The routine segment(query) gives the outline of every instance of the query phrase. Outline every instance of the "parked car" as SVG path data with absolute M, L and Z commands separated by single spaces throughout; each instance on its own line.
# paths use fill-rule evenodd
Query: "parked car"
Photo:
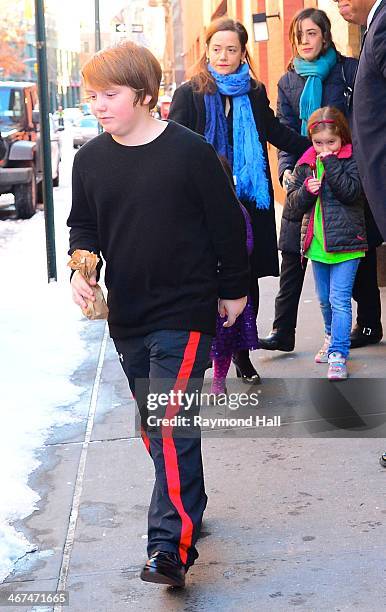
M 75 124 L 73 128 L 73 147 L 78 148 L 90 140 L 98 135 L 98 122 L 96 118 L 92 115 L 86 115 L 78 120 Z
M 14 194 L 16 211 L 19 218 L 29 218 L 35 213 L 37 204 L 41 197 L 41 188 L 43 176 L 40 140 L 39 112 L 35 110 L 38 104 L 38 96 L 36 83 L 28 82 L 5 81 L 0 83 L 0 130 L 4 141 L 5 149 L 0 160 L 0 193 L 10 193 Z M 59 184 L 60 140 L 51 116 L 50 121 L 52 178 L 54 187 Z
M 51 150 L 51 159 L 52 171 L 53 187 L 59 187 L 59 164 L 61 160 L 61 142 L 59 133 L 61 129 L 57 122 L 56 123 L 54 119 L 51 113 L 49 115 L 50 130 Z

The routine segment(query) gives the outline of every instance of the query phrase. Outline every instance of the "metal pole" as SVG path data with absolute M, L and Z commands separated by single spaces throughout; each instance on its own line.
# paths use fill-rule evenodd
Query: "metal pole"
M 95 0 L 95 52 L 98 52 L 101 48 L 101 40 L 100 25 L 99 4 L 99 0 Z M 103 131 L 103 130 L 102 126 L 98 123 L 98 132 L 100 135 Z
M 51 157 L 51 140 L 50 135 L 49 112 L 48 90 L 47 85 L 48 81 L 47 70 L 46 44 L 44 10 L 44 0 L 35 0 L 35 12 L 36 44 L 38 71 L 39 104 L 40 122 L 40 142 L 39 144 L 42 155 L 43 183 L 43 193 L 45 224 L 47 263 L 48 282 L 57 281 L 55 239 L 54 212 Z
M 101 39 L 100 26 L 99 5 L 99 0 L 95 0 L 95 52 L 98 52 L 101 48 Z

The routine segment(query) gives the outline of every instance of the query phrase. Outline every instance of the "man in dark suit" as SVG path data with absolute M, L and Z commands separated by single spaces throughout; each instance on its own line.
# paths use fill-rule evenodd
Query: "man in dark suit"
M 370 208 L 367 205 L 367 230 L 369 246 L 362 269 L 358 273 L 354 289 L 353 298 L 359 297 L 355 294 L 358 290 L 363 298 L 363 312 L 358 309 L 357 324 L 354 328 L 351 337 L 352 348 L 380 342 L 382 338 L 381 305 L 376 275 L 376 248 L 386 237 L 386 149 L 385 145 L 386 127 L 386 117 L 383 109 L 386 97 L 386 0 L 337 0 L 340 13 L 346 21 L 367 26 L 366 32 L 362 47 L 354 86 L 351 123 L 354 151 L 364 189 Z
M 2 137 L 0 132 L 0 160 L 4 157 L 6 149 L 5 150 L 5 145 Z
M 340 14 L 346 21 L 367 27 L 362 47 L 353 93 L 353 106 L 352 127 L 354 151 L 365 193 L 368 200 L 376 222 L 384 240 L 386 240 L 386 115 L 385 111 L 386 89 L 386 0 L 337 0 Z M 386 452 L 381 455 L 380 460 L 381 465 L 386 468 Z
M 352 126 L 354 150 L 364 190 L 373 213 L 375 220 L 384 240 L 386 240 L 386 115 L 385 111 L 386 89 L 386 0 L 338 0 L 339 10 L 344 19 L 350 22 L 362 25 L 367 27 L 356 76 L 353 95 L 353 111 Z

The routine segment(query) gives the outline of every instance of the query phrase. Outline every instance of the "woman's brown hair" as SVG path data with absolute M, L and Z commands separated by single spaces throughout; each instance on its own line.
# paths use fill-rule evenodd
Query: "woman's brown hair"
M 299 55 L 295 44 L 301 42 L 301 27 L 303 20 L 310 18 L 321 30 L 323 38 L 323 46 L 321 52 L 321 56 L 331 47 L 336 51 L 335 43 L 333 43 L 331 31 L 331 22 L 327 15 L 323 10 L 312 8 L 306 8 L 296 13 L 292 19 L 289 29 L 289 38 L 291 45 L 293 55 L 288 65 L 288 69 L 293 68 L 293 59 Z
M 205 39 L 206 47 L 208 46 L 213 35 L 218 32 L 223 31 L 231 31 L 237 34 L 241 47 L 242 53 L 245 53 L 245 59 L 254 78 L 258 80 L 254 69 L 252 60 L 248 52 L 247 46 L 248 38 L 248 33 L 243 24 L 226 16 L 212 21 L 207 29 Z M 207 54 L 206 49 L 198 61 L 193 67 L 190 74 L 192 80 L 196 91 L 203 93 L 215 93 L 216 89 L 216 85 L 214 79 L 208 70 L 207 65 Z
M 307 125 L 308 135 L 310 139 L 318 133 L 327 129 L 332 134 L 341 138 L 342 145 L 351 144 L 351 135 L 347 120 L 341 111 L 334 107 L 327 106 L 318 109 L 310 115 Z

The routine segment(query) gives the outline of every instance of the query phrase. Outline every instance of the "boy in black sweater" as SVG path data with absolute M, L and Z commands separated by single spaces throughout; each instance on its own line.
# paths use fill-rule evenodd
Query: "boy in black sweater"
M 217 307 L 224 318 L 224 326 L 231 326 L 245 306 L 248 287 L 248 268 L 243 217 L 232 189 L 213 148 L 200 136 L 177 124 L 154 119 L 148 111 L 156 105 L 162 69 L 149 50 L 126 41 L 118 46 L 99 52 L 84 67 L 82 72 L 92 111 L 106 131 L 81 148 L 75 156 L 73 171 L 73 205 L 68 221 L 70 228 L 70 254 L 77 249 L 86 249 L 102 255 L 106 265 L 105 281 L 108 290 L 109 330 L 141 414 L 142 436 L 155 466 L 156 480 L 149 510 L 148 560 L 141 573 L 142 580 L 178 586 L 184 585 L 186 571 L 198 556 L 195 546 L 207 500 L 204 488 L 200 436 L 176 436 L 167 419 L 187 412 L 172 400 L 162 410 L 161 437 L 148 429 L 147 393 L 200 392 L 215 325 Z M 72 278 L 73 299 L 82 309 L 86 307 L 85 299 L 92 299 L 96 276 L 87 283 L 76 271 Z M 145 396 L 136 381 L 148 380 Z

